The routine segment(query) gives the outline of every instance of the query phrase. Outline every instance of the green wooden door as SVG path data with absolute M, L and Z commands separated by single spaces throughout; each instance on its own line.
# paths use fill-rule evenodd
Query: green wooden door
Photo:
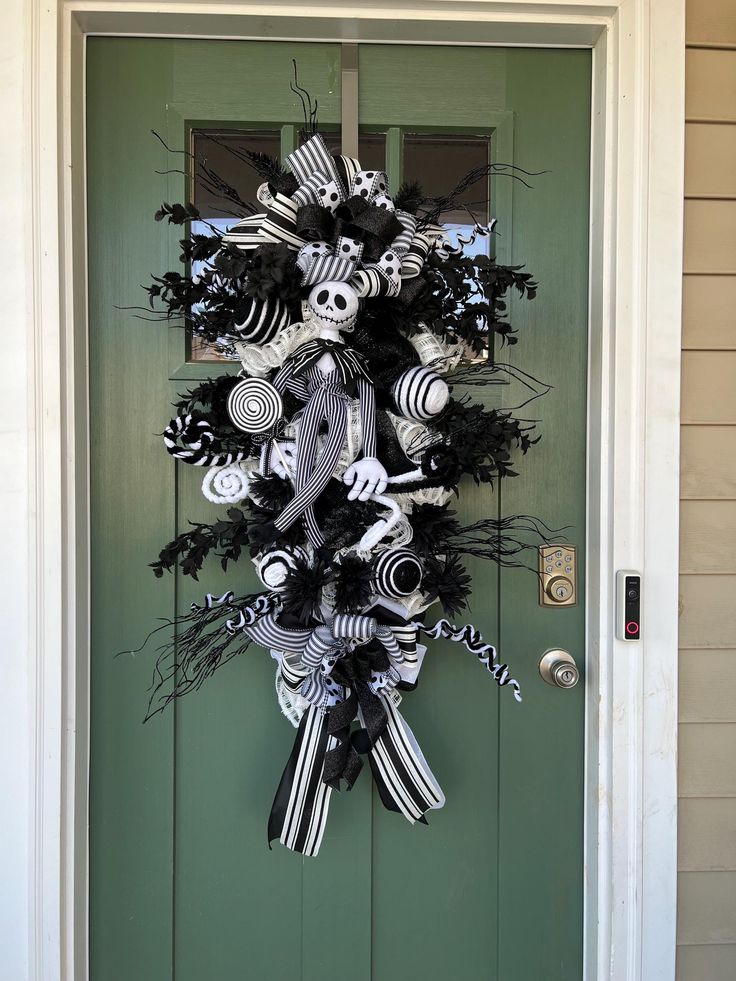
M 190 130 L 201 126 L 252 129 L 292 150 L 302 113 L 288 86 L 292 57 L 298 60 L 300 81 L 319 101 L 320 122 L 339 126 L 340 50 L 339 45 L 93 38 L 88 42 L 88 117 L 92 554 L 92 665 L 90 945 L 92 981 L 224 981 L 453 979 L 460 981 L 573 981 L 582 974 L 583 685 L 569 692 L 549 688 L 537 676 L 538 659 L 546 647 L 566 647 L 584 668 L 584 606 L 543 610 L 533 574 L 475 563 L 472 618 L 511 664 L 525 696 L 521 706 L 483 676 L 472 656 L 451 645 L 433 645 L 418 688 L 402 706 L 447 797 L 445 809 L 430 814 L 430 827 L 410 826 L 381 807 L 365 773 L 352 793 L 334 796 L 325 842 L 317 860 L 266 846 L 266 816 L 294 735 L 275 704 L 272 661 L 257 649 L 223 667 L 202 689 L 142 727 L 151 657 L 113 658 L 115 652 L 135 644 L 157 620 L 234 581 L 212 562 L 197 584 L 179 576 L 154 581 L 145 566 L 188 520 L 209 519 L 214 511 L 198 490 L 202 474 L 169 461 L 157 440 L 176 392 L 222 368 L 190 360 L 184 333 L 135 319 L 120 307 L 141 303 L 139 285 L 153 272 L 176 267 L 176 234 L 151 220 L 159 203 L 185 197 L 182 175 L 156 176 L 173 162 L 149 131 L 154 128 L 173 148 L 188 145 Z M 521 475 L 492 490 L 465 490 L 462 514 L 523 513 L 540 515 L 552 526 L 573 525 L 569 536 L 584 557 L 587 256 L 590 58 L 584 51 L 366 46 L 360 48 L 360 124 L 376 136 L 393 184 L 408 170 L 407 146 L 412 135 L 473 134 L 488 137 L 494 158 L 546 173 L 534 179 L 535 189 L 496 180 L 491 211 L 501 219 L 500 258 L 529 266 L 542 286 L 535 303 L 513 303 L 511 321 L 520 328 L 520 344 L 503 355 L 556 387 L 529 411 L 543 420 L 544 439 L 520 464 Z M 247 574 L 238 568 L 236 587 L 245 592 Z

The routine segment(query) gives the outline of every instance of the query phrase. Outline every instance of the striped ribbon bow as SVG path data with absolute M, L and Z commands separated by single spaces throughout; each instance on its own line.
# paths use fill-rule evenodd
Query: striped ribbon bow
M 389 194 L 386 172 L 378 170 L 363 170 L 356 159 L 329 153 L 321 136 L 317 134 L 287 156 L 286 163 L 300 184 L 291 197 L 277 191 L 266 213 L 250 216 L 237 223 L 223 238 L 224 242 L 248 251 L 266 243 L 284 243 L 298 253 L 297 263 L 302 271 L 304 287 L 329 281 L 349 282 L 361 297 L 398 296 L 403 280 L 418 276 L 433 244 L 443 231 L 435 225 L 418 233 L 416 216 L 396 208 Z
M 383 625 L 376 617 L 356 614 L 337 614 L 331 622 L 311 629 L 294 630 L 282 627 L 274 615 L 268 615 L 244 630 L 255 641 L 270 647 L 280 664 L 280 675 L 287 688 L 307 699 L 308 706 L 301 719 L 294 745 L 276 793 L 268 823 L 268 840 L 278 839 L 288 848 L 312 857 L 318 853 L 327 821 L 331 793 L 344 778 L 351 787 L 362 767 L 360 756 L 367 755 L 382 801 L 387 808 L 402 814 L 411 822 L 424 821 L 425 811 L 444 805 L 444 797 L 407 723 L 398 711 L 396 687 L 406 662 L 410 672 L 417 659 L 416 630 L 404 621 Z M 362 727 L 351 734 L 350 727 L 357 717 Z

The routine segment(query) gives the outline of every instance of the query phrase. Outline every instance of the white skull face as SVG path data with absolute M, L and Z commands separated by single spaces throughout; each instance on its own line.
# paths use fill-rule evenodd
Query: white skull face
M 314 286 L 309 295 L 307 302 L 314 316 L 321 326 L 341 331 L 353 331 L 359 308 L 359 301 L 354 289 L 346 282 L 323 282 Z

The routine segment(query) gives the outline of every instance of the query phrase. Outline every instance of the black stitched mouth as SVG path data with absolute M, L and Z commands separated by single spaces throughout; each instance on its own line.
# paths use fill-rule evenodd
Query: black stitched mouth
M 319 320 L 329 322 L 337 325 L 350 323 L 353 318 L 348 317 L 344 318 L 337 318 L 329 317 L 325 315 L 318 315 L 317 316 Z

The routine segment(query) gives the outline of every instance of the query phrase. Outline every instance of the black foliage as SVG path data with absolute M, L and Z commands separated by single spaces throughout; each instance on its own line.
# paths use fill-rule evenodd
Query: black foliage
M 174 405 L 179 413 L 198 412 L 206 416 L 215 431 L 221 430 L 229 436 L 233 434 L 243 437 L 243 433 L 232 426 L 227 410 L 227 399 L 233 387 L 240 379 L 235 375 L 224 375 L 214 379 L 209 378 L 183 395 L 179 395 L 179 399 Z
M 193 233 L 190 237 L 182 239 L 179 243 L 181 249 L 180 262 L 206 262 L 213 258 L 221 247 L 220 236 L 212 234 Z
M 425 265 L 423 287 L 410 306 L 405 308 L 405 329 L 410 333 L 426 328 L 449 342 L 462 341 L 477 354 L 481 354 L 489 345 L 489 339 L 494 335 L 499 336 L 503 343 L 514 344 L 518 341 L 514 331 L 507 319 L 507 293 L 513 289 L 521 296 L 531 300 L 536 296 L 537 286 L 530 273 L 522 272 L 523 267 L 500 265 L 485 255 L 444 257 L 433 251 Z
M 301 296 L 301 272 L 296 265 L 296 254 L 285 245 L 285 244 L 262 245 L 255 251 L 245 276 L 245 290 L 249 296 L 262 300 L 277 298 L 282 300 L 292 308 L 298 306 Z
M 221 567 L 226 570 L 229 562 L 239 559 L 243 547 L 248 544 L 248 521 L 244 513 L 238 508 L 230 508 L 227 512 L 228 518 L 216 521 L 212 524 L 200 523 L 192 523 L 192 530 L 181 534 L 162 549 L 157 560 L 149 564 L 157 578 L 162 578 L 164 571 L 172 572 L 178 563 L 183 574 L 188 575 L 196 580 L 205 560 L 211 551 L 220 549 Z
M 162 222 L 165 218 L 170 224 L 179 225 L 183 225 L 185 222 L 199 219 L 200 214 L 197 208 L 191 203 L 182 204 L 178 203 L 173 204 L 163 203 L 156 212 L 154 217 L 157 222 Z
M 447 615 L 455 614 L 467 607 L 467 598 L 472 590 L 472 580 L 458 556 L 451 555 L 441 558 L 430 556 L 425 561 L 423 588 L 432 600 L 438 599 L 444 611 Z
M 471 475 L 477 483 L 489 483 L 496 477 L 510 477 L 518 474 L 511 466 L 511 450 L 518 447 L 524 455 L 540 437 L 532 438 L 533 425 L 523 423 L 510 413 L 494 409 L 488 409 L 465 396 L 460 399 L 450 399 L 444 414 L 435 422 L 435 427 L 457 454 L 460 467 L 464 473 Z

